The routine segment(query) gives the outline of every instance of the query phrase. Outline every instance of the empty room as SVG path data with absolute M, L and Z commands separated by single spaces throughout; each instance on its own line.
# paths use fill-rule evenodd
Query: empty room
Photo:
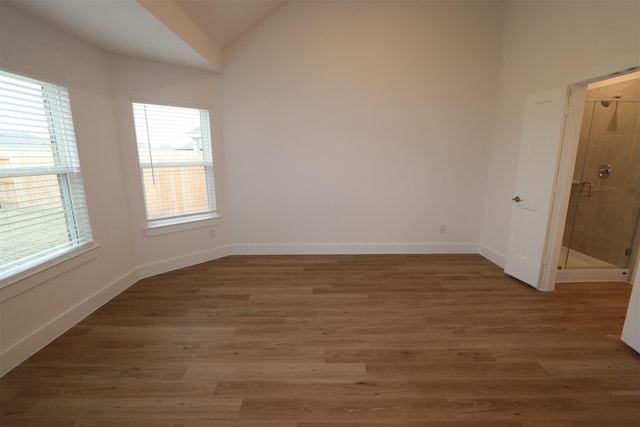
M 638 426 L 640 419 L 640 229 L 640 1 L 216 0 L 0 0 L 0 426 L 203 426 L 328 427 L 348 426 L 565 427 Z

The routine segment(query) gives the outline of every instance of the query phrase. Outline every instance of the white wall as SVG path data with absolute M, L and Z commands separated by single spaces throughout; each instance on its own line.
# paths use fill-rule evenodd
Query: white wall
M 525 98 L 527 94 L 561 86 L 580 82 L 634 66 L 640 65 L 640 1 L 607 1 L 582 2 L 570 1 L 516 1 L 507 3 L 503 37 L 499 87 L 497 93 L 497 107 L 494 123 L 482 237 L 482 253 L 503 266 L 507 247 L 511 208 L 516 172 Z
M 156 63 L 111 56 L 9 6 L 2 2 L 0 28 L 2 69 L 69 87 L 73 116 L 91 223 L 97 248 L 89 253 L 19 282 L 1 291 L 0 316 L 0 374 L 11 369 L 141 277 L 223 256 L 228 233 L 223 220 L 215 229 L 217 237 L 210 239 L 209 228 L 177 232 L 157 237 L 147 237 L 142 231 L 144 215 L 132 122 L 130 118 L 129 96 L 141 96 L 151 101 L 190 104 L 212 109 L 215 162 L 219 204 L 224 212 L 224 157 L 215 79 L 208 74 Z
M 229 202 L 234 227 L 232 239 L 235 253 L 362 252 L 475 252 L 480 235 L 498 71 L 503 11 L 503 3 L 471 2 L 292 2 L 285 5 L 250 33 L 224 51 L 223 98 Z M 446 224 L 447 232 L 440 235 L 441 224 Z

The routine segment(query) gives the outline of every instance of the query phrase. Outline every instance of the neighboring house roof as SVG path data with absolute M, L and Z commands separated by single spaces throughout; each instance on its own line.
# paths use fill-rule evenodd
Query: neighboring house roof
M 51 143 L 50 139 L 37 136 L 23 132 L 3 130 L 0 134 L 0 149 L 9 150 L 51 150 Z

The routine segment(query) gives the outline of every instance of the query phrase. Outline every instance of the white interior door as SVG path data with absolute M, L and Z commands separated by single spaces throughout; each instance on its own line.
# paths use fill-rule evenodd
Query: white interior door
M 553 197 L 555 180 L 562 140 L 568 92 L 568 87 L 563 87 L 527 96 L 519 157 L 515 191 L 513 198 L 512 213 L 505 272 L 510 275 L 534 287 L 539 288 Z
M 636 275 L 633 286 L 630 300 L 625 320 L 622 335 L 622 340 L 636 351 L 640 353 L 640 275 L 637 269 Z

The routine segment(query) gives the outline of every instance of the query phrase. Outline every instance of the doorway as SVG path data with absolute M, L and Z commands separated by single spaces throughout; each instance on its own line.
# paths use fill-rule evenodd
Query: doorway
M 587 90 L 576 158 L 571 185 L 566 221 L 564 225 L 561 248 L 558 260 L 557 282 L 584 281 L 630 281 L 640 249 L 640 235 L 638 228 L 640 213 L 640 71 L 623 76 L 593 83 L 587 86 Z

